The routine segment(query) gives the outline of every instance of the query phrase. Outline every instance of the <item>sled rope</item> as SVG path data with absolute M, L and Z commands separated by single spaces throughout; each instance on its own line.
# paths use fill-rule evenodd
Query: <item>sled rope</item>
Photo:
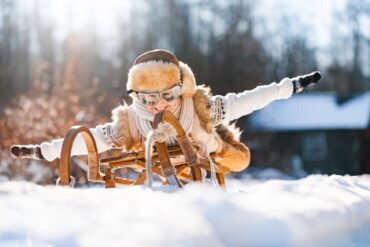
M 154 134 L 153 131 L 150 131 L 148 135 L 147 139 L 145 143 L 145 159 L 146 171 L 146 175 L 145 186 L 149 188 L 153 187 L 152 186 L 152 180 L 151 168 L 152 164 L 151 163 L 152 149 L 154 142 L 153 143 L 153 138 Z
M 202 157 L 203 157 L 207 158 L 210 164 L 211 172 L 211 177 L 212 185 L 217 187 L 218 183 L 216 176 L 216 173 L 217 167 L 215 163 L 213 161 L 210 156 L 210 152 L 209 152 L 207 147 L 204 143 L 200 142 L 193 142 L 197 147 L 198 145 L 199 150 L 198 151 Z
M 176 129 L 170 124 L 168 123 L 159 123 L 158 128 L 150 131 L 147 137 L 147 139 L 145 143 L 145 156 L 146 174 L 146 178 L 145 185 L 149 188 L 151 188 L 153 178 L 151 172 L 151 165 L 152 167 L 151 160 L 152 152 L 154 143 L 157 142 L 164 142 L 168 139 L 177 135 Z
M 167 123 L 159 123 L 158 128 L 153 130 L 149 131 L 145 145 L 145 158 L 146 174 L 146 178 L 145 183 L 146 187 L 151 188 L 153 179 L 151 171 L 152 164 L 151 163 L 151 159 L 153 148 L 154 142 L 164 142 L 170 138 L 175 137 L 177 133 L 175 128 L 171 124 Z M 211 158 L 207 147 L 204 143 L 200 142 L 192 142 L 199 148 L 198 153 L 202 156 L 209 160 L 211 175 L 211 181 L 213 186 L 217 186 L 218 184 L 216 176 L 217 167 Z

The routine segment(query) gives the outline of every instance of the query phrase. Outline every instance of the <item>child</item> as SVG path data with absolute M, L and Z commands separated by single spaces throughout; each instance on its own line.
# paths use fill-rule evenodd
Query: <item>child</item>
M 112 111 L 112 122 L 107 123 L 90 129 L 95 139 L 99 153 L 114 148 L 121 148 L 127 151 L 133 150 L 137 151 L 143 148 L 146 137 L 152 128 L 151 124 L 156 113 L 166 110 L 172 112 L 182 125 L 193 141 L 200 142 L 206 145 L 208 152 L 212 153 L 219 167 L 231 171 L 241 171 L 249 165 L 250 159 L 250 151 L 243 143 L 239 142 L 239 135 L 237 130 L 228 123 L 261 108 L 278 99 L 288 99 L 294 93 L 302 91 L 305 86 L 317 82 L 321 77 L 319 73 L 309 77 L 301 77 L 294 79 L 285 78 L 278 83 L 272 83 L 268 85 L 259 86 L 252 90 L 236 94 L 231 92 L 224 96 L 211 96 L 209 87 L 201 86 L 196 86 L 196 81 L 190 67 L 178 60 L 174 54 L 165 50 L 153 50 L 138 56 L 128 74 L 127 91 L 133 100 L 133 104 L 119 106 Z M 20 158 L 28 158 L 52 161 L 60 156 L 63 139 L 58 139 L 48 142 L 44 142 L 39 145 L 13 145 L 11 149 L 12 154 Z M 78 135 L 73 146 L 72 155 L 88 154 L 82 137 Z

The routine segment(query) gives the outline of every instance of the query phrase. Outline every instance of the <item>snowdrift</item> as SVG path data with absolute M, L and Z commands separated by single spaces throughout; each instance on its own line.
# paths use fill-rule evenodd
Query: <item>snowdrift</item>
M 0 246 L 164 246 L 350 246 L 370 246 L 370 176 L 336 176 L 312 175 L 300 180 L 286 180 L 250 181 L 227 180 L 228 190 L 224 191 L 206 184 L 191 184 L 180 190 L 174 192 L 160 187 L 152 190 L 141 187 L 123 188 L 107 190 L 100 188 L 73 189 L 49 186 L 45 187 L 25 182 L 0 182 Z

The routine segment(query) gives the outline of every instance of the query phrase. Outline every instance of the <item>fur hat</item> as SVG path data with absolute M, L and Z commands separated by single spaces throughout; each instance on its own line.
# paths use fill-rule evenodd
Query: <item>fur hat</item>
M 175 55 L 170 52 L 165 50 L 158 49 L 156 50 L 149 51 L 142 54 L 136 58 L 133 65 L 129 71 L 127 85 L 127 92 L 130 93 L 134 91 L 161 91 L 170 88 L 175 85 L 178 84 L 182 85 L 181 91 L 181 95 L 186 96 L 191 96 L 195 93 L 196 83 L 194 75 L 190 67 L 177 59 Z

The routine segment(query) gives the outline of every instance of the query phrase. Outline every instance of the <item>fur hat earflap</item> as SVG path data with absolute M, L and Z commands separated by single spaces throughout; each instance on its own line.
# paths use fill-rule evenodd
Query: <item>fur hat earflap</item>
M 196 83 L 194 75 L 189 66 L 178 60 L 175 55 L 170 52 L 165 50 L 158 49 L 146 52 L 137 57 L 133 65 L 128 74 L 127 89 L 128 93 L 132 92 L 143 91 L 153 92 L 154 91 L 162 91 L 168 89 L 177 84 L 182 85 L 181 91 L 181 95 L 186 96 L 191 96 L 195 93 Z

